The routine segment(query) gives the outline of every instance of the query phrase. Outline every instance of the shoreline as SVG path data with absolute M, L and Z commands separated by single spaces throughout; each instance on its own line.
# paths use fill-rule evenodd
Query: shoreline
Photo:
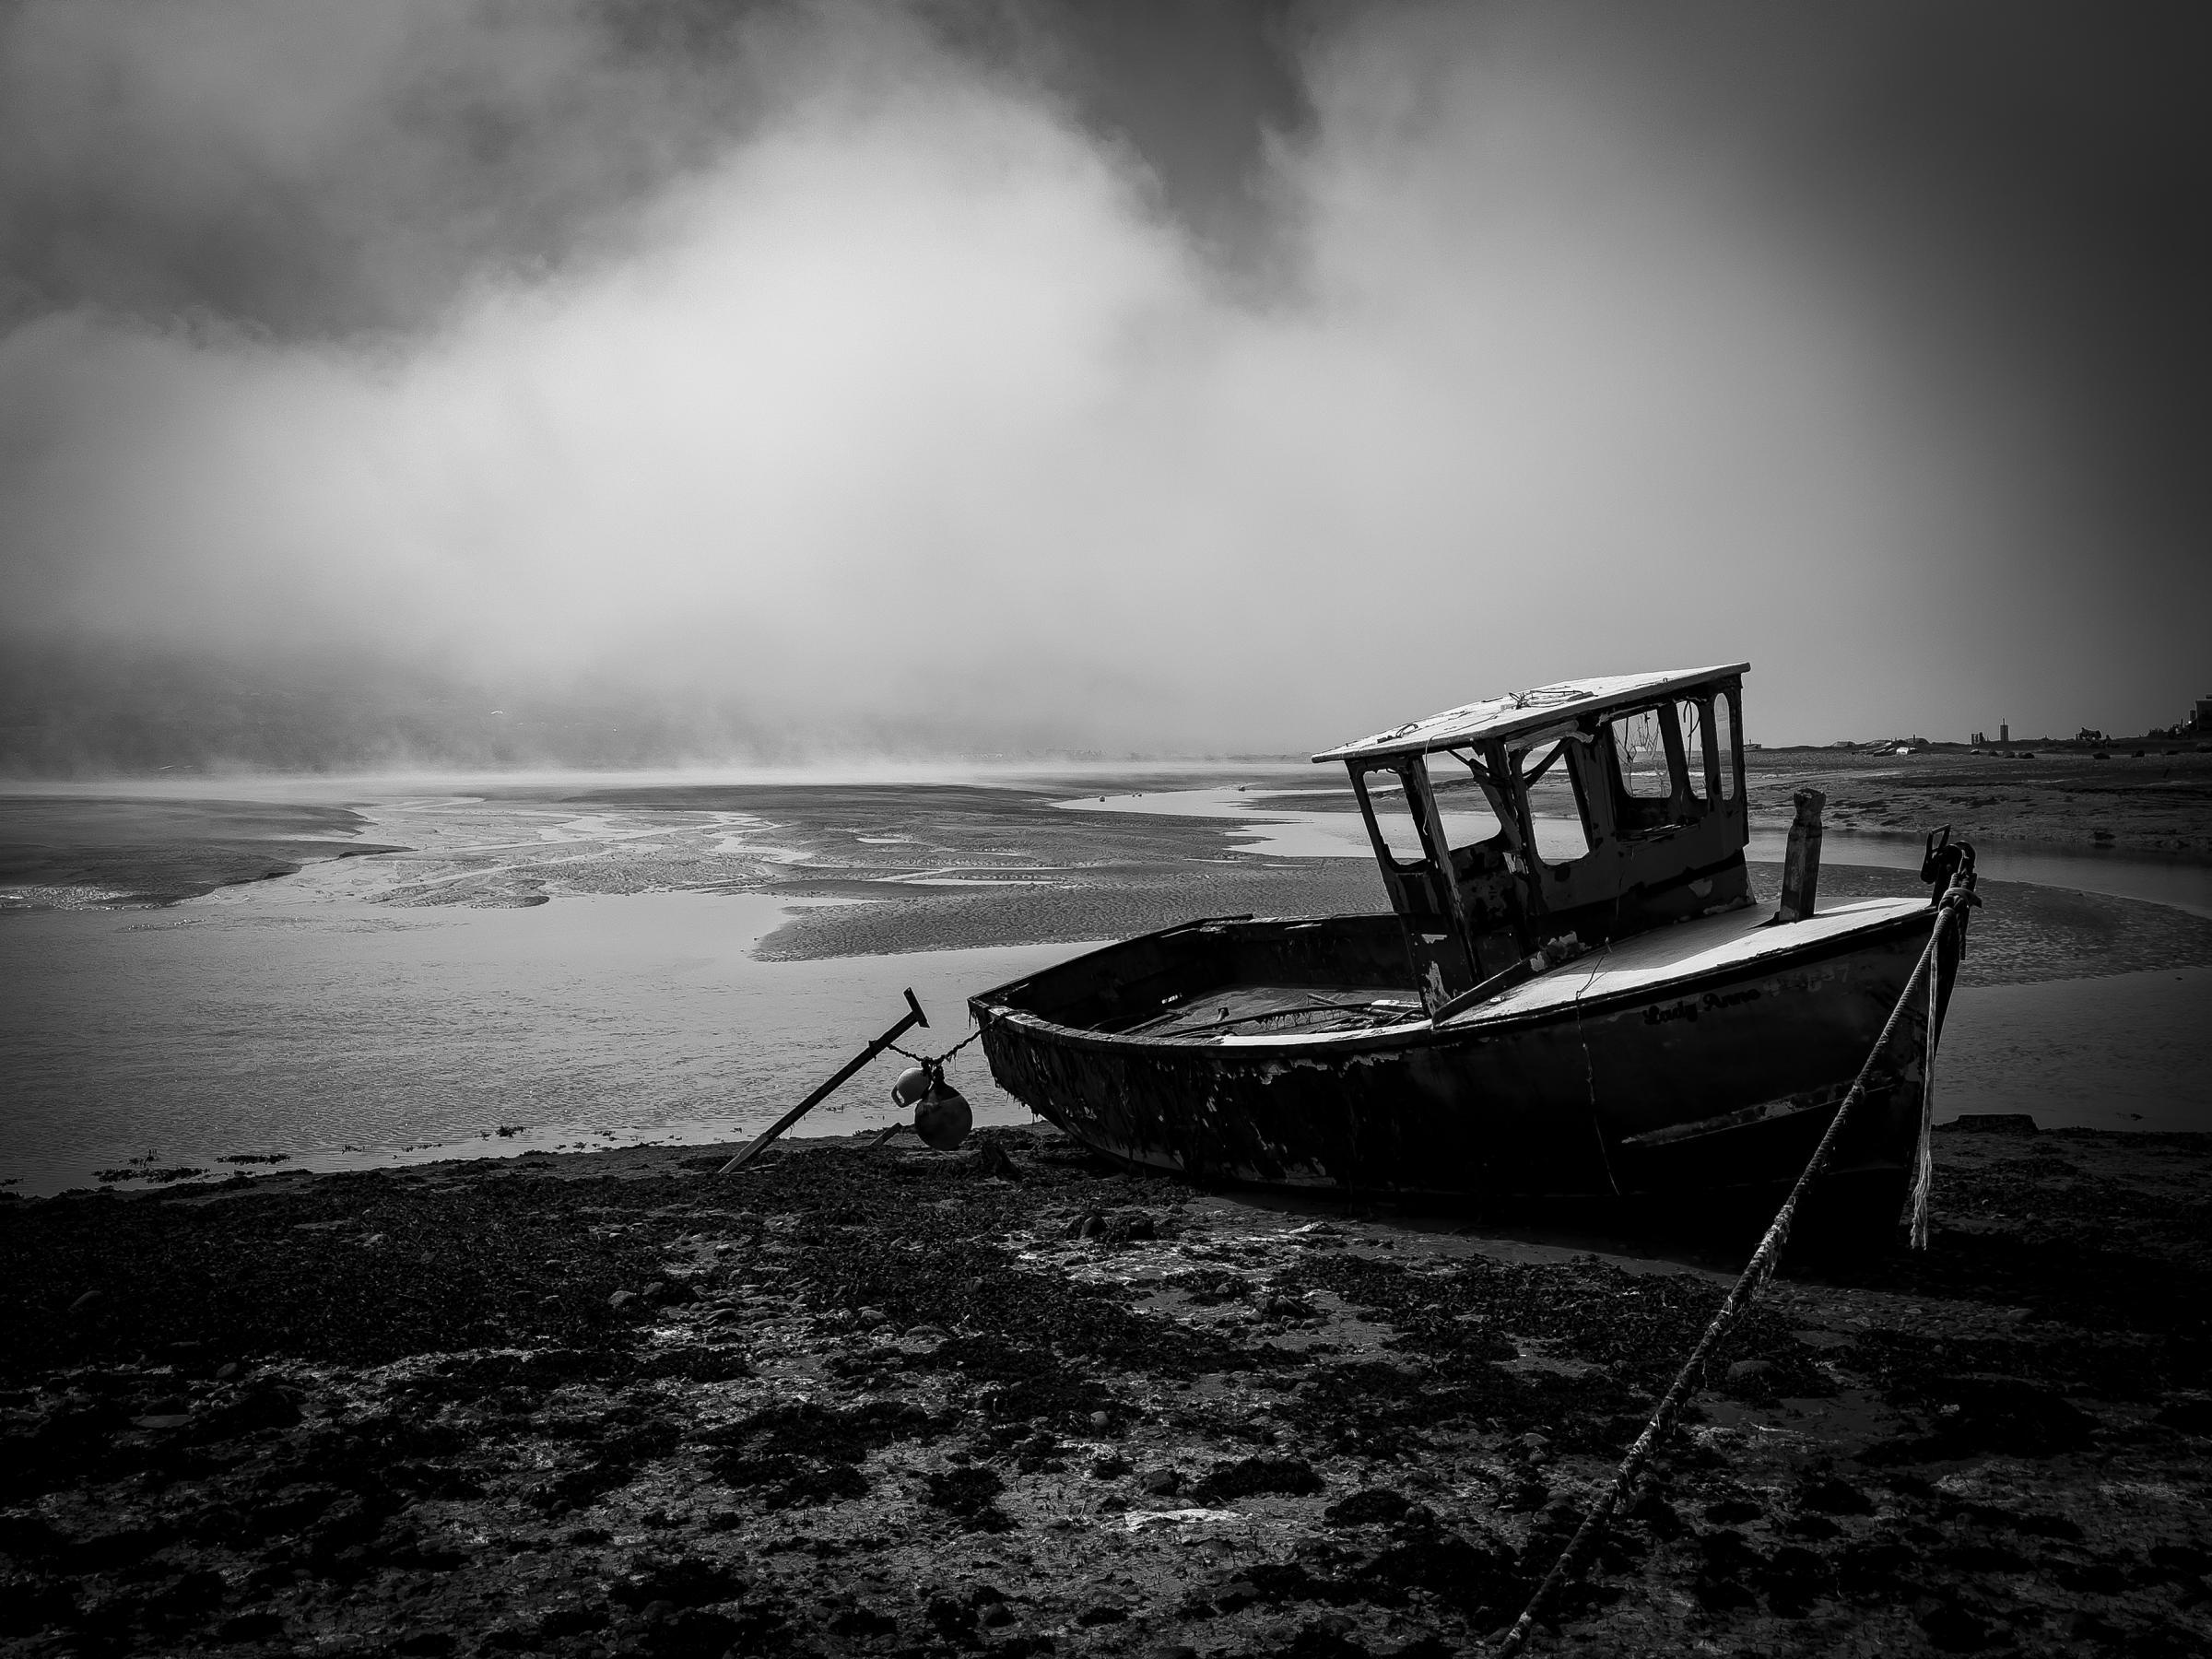
M 700 1147 L 613 1151 L 0 1205 L 6 1449 L 0 1526 L 13 1618 L 0 1654 L 144 1651 L 591 1654 L 903 1652 L 1442 1654 L 1507 1623 L 1717 1300 L 1741 1246 L 1692 1236 L 1670 1242 L 1199 1188 L 1114 1172 L 1050 1131 L 989 1130 L 957 1155 L 800 1144 L 725 1182 Z M 2181 1653 L 2212 1642 L 2212 1248 L 2201 1225 L 2212 1135 L 2024 1133 L 1997 1119 L 1940 1135 L 1935 1249 L 1776 1281 L 1544 1651 L 1622 1655 L 1714 1642 L 1768 1652 Z
M 88 1184 L 98 1171 L 222 1169 L 221 1159 L 283 1155 L 308 1167 L 400 1167 L 452 1156 L 645 1139 L 702 1145 L 747 1131 L 841 1063 L 900 1006 L 900 986 L 913 985 L 951 1041 L 964 1030 L 967 994 L 1097 944 L 1215 911 L 1312 913 L 1358 906 L 1374 879 L 1364 862 L 1333 859 L 1238 864 L 1230 892 L 1219 864 L 1109 869 L 1083 887 L 898 888 L 873 902 L 821 904 L 821 893 L 593 893 L 540 908 L 379 904 L 345 883 L 360 865 L 152 915 L 44 912 L 12 919 L 0 932 L 20 975 L 12 1052 L 22 1095 L 3 1175 L 49 1192 Z M 2177 906 L 1990 878 L 1963 968 L 1961 1021 L 1947 1077 L 1977 1110 L 2013 1110 L 2056 1050 L 2075 1124 L 2095 1108 L 2100 1067 L 2126 1070 L 2134 1095 L 2194 1102 L 2212 1066 L 2184 995 L 2155 983 L 2141 1006 L 2092 1015 L 2112 977 L 2212 966 L 2212 920 Z M 885 1119 L 879 1102 L 896 1067 L 888 1058 L 830 1102 L 815 1125 L 832 1135 Z M 1913 869 L 1830 864 L 1822 885 L 1829 900 L 1924 892 Z M 1028 1122 L 971 1058 L 955 1076 L 988 1124 Z M 129 1030 L 106 1035 L 98 999 L 138 973 L 147 985 Z M 2037 983 L 2048 990 L 1978 1031 L 1977 1009 L 1990 989 Z M 241 1073 L 229 1045 L 205 1040 L 211 1023 L 253 1040 L 253 1070 Z M 92 1098 L 73 1079 L 95 1063 L 129 1085 Z M 421 1041 L 422 1019 L 475 1034 L 450 1051 Z M 1762 861 L 1754 878 L 1770 894 L 1778 874 Z M 310 1006 L 290 991 L 300 982 L 322 987 Z M 394 997 L 428 963 L 436 976 Z M 71 979 L 41 963 L 76 963 Z
M 2042 756 L 2034 761 L 1925 750 L 1903 758 L 1805 748 L 1752 752 L 1745 777 L 1753 836 L 1771 839 L 1788 829 L 1795 788 L 1822 788 L 1830 833 L 1901 843 L 1939 824 L 1954 824 L 1960 837 L 2016 853 L 2143 859 L 2182 870 L 2212 869 L 2212 754 L 2176 753 L 2095 761 L 2085 755 Z M 153 909 L 336 861 L 391 854 L 434 860 L 441 851 L 412 834 L 405 843 L 359 839 L 376 827 L 374 788 L 347 790 L 344 804 L 287 799 L 277 782 L 329 794 L 321 780 L 259 781 L 269 799 L 123 794 L 120 786 L 24 785 L 0 792 L 0 902 L 13 893 L 51 888 L 56 904 Z M 1008 771 L 983 782 L 619 782 L 603 777 L 478 779 L 486 803 L 557 803 L 581 813 L 609 807 L 696 817 L 711 803 L 772 811 L 811 790 L 900 799 L 984 794 L 1031 811 L 1087 803 L 1086 782 L 1146 783 L 1153 794 L 1221 787 L 1265 770 L 1287 775 L 1255 784 L 1249 821 L 1261 842 L 1277 794 L 1303 802 L 1293 813 L 1319 810 L 1289 768 L 1194 763 L 1160 773 L 1137 766 Z M 1138 819 L 1148 853 L 1172 859 L 1230 852 L 1253 865 L 1327 861 L 1230 846 L 1219 829 L 1238 815 L 1184 818 L 1140 811 L 1096 812 L 1093 819 Z M 840 882 L 835 868 L 795 869 L 808 855 L 766 847 L 767 864 L 743 873 L 746 884 L 772 892 Z M 529 882 L 522 891 L 476 897 L 471 902 L 545 903 L 545 883 Z M 728 877 L 717 872 L 688 883 L 704 889 L 726 888 Z M 859 883 L 880 888 L 884 877 L 857 870 Z M 387 797 L 402 799 L 407 780 L 393 779 Z

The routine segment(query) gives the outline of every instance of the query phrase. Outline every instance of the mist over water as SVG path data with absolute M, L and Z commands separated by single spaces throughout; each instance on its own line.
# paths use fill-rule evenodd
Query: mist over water
M 1817 135 L 1949 48 L 1874 12 L 1840 57 L 1826 28 L 1747 27 L 1712 65 L 1665 32 L 1548 8 L 1265 13 L 1223 53 L 1257 76 L 1231 136 L 1180 134 L 1160 109 L 1108 119 L 1111 53 L 1054 9 L 950 29 L 931 8 L 763 7 L 720 18 L 623 8 L 205 4 L 155 9 L 76 2 L 19 6 L 0 28 L 10 261 L 0 377 L 10 770 L 688 762 L 853 753 L 1292 752 L 1508 687 L 1619 669 L 1754 658 L 1753 738 L 2146 725 L 2178 713 L 2206 577 L 2192 548 L 2204 489 L 2077 407 L 2078 357 L 2134 379 L 2118 420 L 2173 429 L 2196 336 L 2137 375 L 2119 300 L 2157 326 L 2183 248 L 2136 259 L 2117 229 L 2063 282 L 1974 283 L 2063 229 L 2069 185 L 2015 201 L 1969 134 L 1927 139 L 1961 166 L 1971 210 L 1950 216 L 1893 139 Z M 2107 134 L 2130 59 L 2027 122 Z M 1956 91 L 1966 105 L 2046 86 L 2052 63 L 2025 48 Z

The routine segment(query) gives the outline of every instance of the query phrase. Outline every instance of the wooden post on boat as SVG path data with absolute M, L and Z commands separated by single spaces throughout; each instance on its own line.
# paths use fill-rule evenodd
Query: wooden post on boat
M 1826 798 L 1822 791 L 1807 789 L 1794 794 L 1794 818 L 1788 834 L 1782 892 L 1777 920 L 1785 923 L 1809 918 L 1815 912 L 1822 836 L 1821 816 Z
M 926 1028 L 928 1022 L 911 987 L 904 994 L 910 1011 L 833 1076 L 726 1162 L 715 1173 L 727 1174 L 742 1169 L 808 1112 L 888 1048 L 905 1031 L 917 1024 Z

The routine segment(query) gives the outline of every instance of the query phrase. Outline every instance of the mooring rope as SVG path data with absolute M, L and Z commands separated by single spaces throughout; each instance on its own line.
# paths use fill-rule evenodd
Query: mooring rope
M 1928 1223 L 1934 1177 L 1932 1132 L 1934 1120 L 1935 1076 L 1939 1012 L 1940 972 L 1929 975 L 1927 1026 L 1922 1092 L 1922 1105 L 1910 1207 L 1910 1241 L 1913 1250 L 1924 1251 L 1928 1248 Z
M 1590 1510 L 1495 1652 L 1501 1656 L 1518 1653 L 1525 1645 L 1543 1609 L 1571 1575 L 1577 1562 L 1627 1498 L 1675 1422 L 1715 1348 L 1746 1312 L 1774 1268 L 1802 1198 L 1826 1166 L 1844 1121 L 1864 1094 L 1876 1063 L 1888 1047 L 1901 1016 L 1929 969 L 1955 913 L 1981 902 L 1960 880 L 1942 896 L 1934 930 L 1866 1059 L 1806 1165 L 1784 1200 L 1753 1255 L 1618 1467 L 1613 1481 Z M 1934 1053 L 1936 976 L 1931 976 L 1929 1054 Z M 1924 1095 L 1922 1159 L 1925 1159 L 1929 1119 Z M 1916 1173 L 1926 1179 L 1924 1163 Z

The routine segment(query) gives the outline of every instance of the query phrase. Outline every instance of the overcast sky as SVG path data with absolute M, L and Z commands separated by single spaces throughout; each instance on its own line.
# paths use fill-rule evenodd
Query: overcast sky
M 1562 677 L 1749 658 L 1749 735 L 1770 741 L 2163 724 L 2211 690 L 2212 15 L 2200 7 L 1465 6 L 415 4 L 394 0 L 32 0 L 0 10 L 0 565 L 8 652 L 86 677 L 148 659 L 203 662 L 308 695 L 326 668 L 505 699 L 604 697 L 697 712 L 701 753 L 747 742 L 1172 752 L 1309 749 L 1477 697 Z

